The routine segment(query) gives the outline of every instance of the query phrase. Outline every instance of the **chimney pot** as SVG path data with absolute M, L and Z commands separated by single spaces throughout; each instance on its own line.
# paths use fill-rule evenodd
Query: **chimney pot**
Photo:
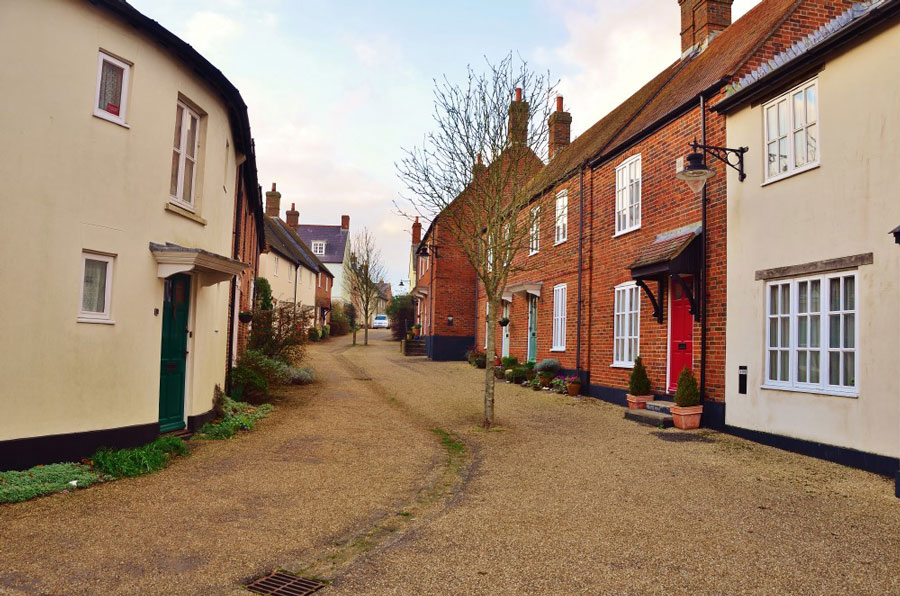
M 421 224 L 417 215 L 413 224 L 412 225 L 412 244 L 418 245 L 421 241 Z
M 517 87 L 515 91 L 515 101 L 517 102 L 521 102 L 522 100 L 522 94 L 523 92 L 521 87 Z
M 341 220 L 341 228 L 344 230 L 349 230 L 350 220 L 350 216 L 348 215 L 342 215 Z
M 274 181 L 272 184 L 272 190 L 273 192 L 276 191 L 276 184 Z
M 273 217 L 279 217 L 280 213 L 280 203 L 281 193 L 275 190 L 277 185 L 273 182 L 272 187 L 272 191 L 266 192 L 266 215 Z
M 295 208 L 295 203 L 291 203 L 291 210 L 286 211 L 286 222 L 289 227 L 296 229 L 299 225 L 299 212 Z
M 527 140 L 529 113 L 529 103 L 522 101 L 522 88 L 516 87 L 516 100 L 510 104 L 508 115 L 508 136 L 510 144 L 515 145 L 525 145 Z
M 556 100 L 556 111 L 558 112 L 562 112 L 563 110 L 563 98 L 561 95 L 557 95 Z

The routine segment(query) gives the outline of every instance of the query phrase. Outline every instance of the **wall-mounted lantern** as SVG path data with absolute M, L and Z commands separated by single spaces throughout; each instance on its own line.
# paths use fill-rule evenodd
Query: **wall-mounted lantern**
M 448 315 L 447 318 L 447 322 L 448 326 L 453 326 L 454 324 L 454 319 L 453 315 Z
M 694 193 L 700 192 L 708 179 L 714 175 L 714 171 L 708 167 L 705 161 L 705 154 L 708 154 L 721 161 L 738 172 L 738 177 L 741 182 L 746 178 L 743 166 L 743 155 L 748 151 L 748 147 L 740 147 L 736 149 L 700 144 L 695 140 L 689 145 L 693 151 L 686 157 L 687 165 L 676 174 L 676 178 L 685 181 Z

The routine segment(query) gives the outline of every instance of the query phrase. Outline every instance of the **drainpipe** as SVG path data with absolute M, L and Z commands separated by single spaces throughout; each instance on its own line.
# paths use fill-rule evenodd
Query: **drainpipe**
M 576 349 L 576 373 L 579 379 L 584 382 L 583 374 L 581 368 L 581 339 L 582 317 L 582 289 L 583 267 L 583 249 L 584 219 L 583 215 L 584 207 L 584 174 L 586 161 L 583 161 L 580 168 L 579 197 L 579 237 L 578 260 L 577 296 Z
M 706 375 L 707 353 L 707 238 L 708 234 L 707 221 L 707 185 L 704 185 L 701 194 L 701 223 L 702 229 L 700 282 L 701 302 L 701 348 L 700 371 L 700 391 L 701 403 L 706 401 Z M 700 97 L 701 125 L 701 144 L 706 145 L 706 101 L 704 96 L 701 92 Z

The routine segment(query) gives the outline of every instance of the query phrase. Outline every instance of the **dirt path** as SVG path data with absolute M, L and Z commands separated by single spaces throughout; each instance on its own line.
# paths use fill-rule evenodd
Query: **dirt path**
M 111 483 L 66 495 L 57 495 L 21 504 L 0 506 L 0 594 L 218 594 L 233 591 L 240 582 L 288 562 L 300 560 L 366 529 L 415 498 L 425 480 L 444 464 L 445 453 L 436 437 L 375 391 L 339 355 L 348 345 L 342 338 L 311 348 L 310 359 L 322 381 L 312 386 L 291 389 L 276 403 L 277 411 L 253 431 L 224 442 L 198 442 L 191 456 L 154 475 Z
M 328 590 L 330 594 L 422 594 L 775 593 L 870 594 L 900 593 L 900 506 L 889 479 L 710 432 L 663 431 L 623 420 L 623 408 L 590 399 L 574 399 L 502 384 L 497 387 L 497 413 L 501 431 L 487 433 L 478 429 L 482 373 L 462 363 L 437 363 L 398 355 L 395 344 L 377 345 L 357 354 L 353 362 L 376 382 L 388 385 L 399 403 L 431 425 L 456 432 L 467 444 L 475 461 L 465 488 L 450 504 L 394 543 L 365 555 Z

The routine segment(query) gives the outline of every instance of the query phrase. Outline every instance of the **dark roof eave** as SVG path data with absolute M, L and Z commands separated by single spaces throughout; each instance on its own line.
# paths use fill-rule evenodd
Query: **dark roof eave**
M 900 12 L 900 1 L 894 0 L 880 7 L 874 8 L 872 12 L 847 26 L 829 38 L 798 57 L 773 70 L 742 89 L 722 99 L 709 109 L 727 114 L 764 95 L 773 87 L 777 86 L 804 68 L 813 67 L 833 53 L 891 17 L 896 17 Z

